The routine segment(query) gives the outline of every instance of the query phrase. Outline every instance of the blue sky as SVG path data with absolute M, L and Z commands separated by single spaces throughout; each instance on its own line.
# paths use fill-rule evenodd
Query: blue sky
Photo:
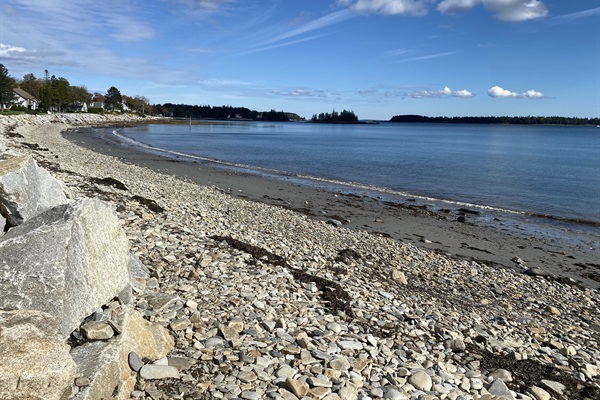
M 361 119 L 387 119 L 398 114 L 447 115 L 553 115 L 587 117 L 600 117 L 600 9 L 598 0 L 248 0 L 77 0 L 0 0 L 0 60 L 17 79 L 29 72 L 41 78 L 46 68 L 53 75 L 66 77 L 72 85 L 85 85 L 89 90 L 104 93 L 114 85 L 125 95 L 144 95 L 153 103 L 176 103 L 245 106 L 257 110 L 286 110 L 308 118 L 315 113 L 353 109 Z

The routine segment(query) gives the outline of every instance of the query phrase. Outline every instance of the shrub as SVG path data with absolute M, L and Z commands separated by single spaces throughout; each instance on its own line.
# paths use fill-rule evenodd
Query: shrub
M 104 109 L 100 107 L 88 107 L 88 113 L 101 114 L 105 113 L 104 112 Z

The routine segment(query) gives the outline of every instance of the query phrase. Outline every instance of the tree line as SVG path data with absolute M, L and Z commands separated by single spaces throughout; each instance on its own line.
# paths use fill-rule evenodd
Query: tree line
M 133 97 L 122 95 L 118 89 L 113 86 L 105 93 L 92 93 L 84 86 L 74 86 L 65 78 L 52 75 L 46 69 L 43 77 L 38 78 L 32 73 L 25 74 L 22 79 L 16 79 L 10 76 L 5 66 L 0 63 L 0 105 L 10 105 L 14 98 L 14 88 L 19 88 L 28 93 L 39 101 L 39 108 L 43 110 L 61 112 L 72 112 L 90 108 L 86 106 L 95 102 L 98 104 L 102 103 L 105 107 L 100 109 L 91 107 L 91 112 L 110 111 L 120 111 L 126 108 L 132 111 L 145 112 L 150 111 L 149 100 L 141 95 Z
M 299 120 L 302 118 L 296 114 L 273 110 L 261 112 L 244 107 L 235 107 L 228 105 L 219 106 L 201 105 L 194 105 L 165 103 L 152 106 L 154 114 L 177 118 L 212 119 L 217 119 L 221 120 L 230 119 L 260 120 L 271 121 L 282 121 Z
M 357 123 L 358 119 L 357 115 L 352 111 L 348 111 L 344 109 L 343 111 L 339 113 L 335 109 L 330 113 L 326 113 L 314 114 L 311 119 L 312 122 L 325 123 Z
M 548 116 L 495 116 L 473 117 L 442 117 L 444 116 L 433 117 L 407 114 L 409 115 L 398 115 L 391 118 L 389 122 L 410 123 L 456 123 L 463 124 L 467 123 L 472 124 L 522 124 L 527 125 L 531 124 L 546 125 L 600 125 L 600 118 L 584 118 L 570 117 Z

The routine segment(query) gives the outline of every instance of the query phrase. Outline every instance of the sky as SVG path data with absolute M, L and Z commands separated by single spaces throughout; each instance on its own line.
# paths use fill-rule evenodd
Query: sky
M 43 78 L 44 72 L 67 79 L 73 85 L 84 85 L 92 92 L 105 93 L 113 85 L 124 95 L 147 97 L 152 104 L 176 103 L 219 106 L 230 105 L 259 110 L 289 111 L 309 119 L 315 113 L 352 110 L 362 119 L 386 120 L 398 114 L 445 116 L 532 115 L 539 116 L 600 117 L 600 1 L 594 0 L 170 0 L 0 0 L 0 60 L 11 76 L 20 79 L 28 72 Z

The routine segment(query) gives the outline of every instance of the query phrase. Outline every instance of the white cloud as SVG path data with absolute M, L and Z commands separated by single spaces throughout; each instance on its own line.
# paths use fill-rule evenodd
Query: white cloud
M 358 13 L 371 14 L 398 15 L 404 14 L 415 15 L 425 15 L 428 11 L 428 4 L 432 3 L 436 0 L 338 0 L 337 3 L 343 6 L 346 6 Z
M 15 53 L 23 53 L 27 50 L 25 49 L 26 48 L 9 45 L 1 44 L 0 42 L 0 57 L 10 57 Z
M 419 91 L 410 93 L 408 97 L 417 98 L 444 98 L 451 97 L 467 98 L 475 96 L 472 93 L 465 89 L 456 91 L 453 91 L 447 86 L 442 89 L 434 91 Z
M 467 90 L 463 89 L 455 92 L 454 92 L 453 96 L 456 97 L 462 97 L 466 98 L 469 97 L 473 97 L 474 95 L 470 92 Z
M 495 12 L 497 16 L 500 20 L 511 21 L 522 21 L 544 17 L 548 14 L 548 10 L 544 3 L 538 0 L 482 0 L 483 5 L 487 8 Z
M 456 14 L 468 11 L 469 10 L 474 7 L 482 1 L 480 0 L 444 0 L 438 4 L 437 9 L 439 11 L 446 14 Z
M 523 93 L 513 92 L 502 88 L 498 86 L 494 86 L 488 90 L 488 96 L 495 98 L 527 98 L 532 99 L 539 98 L 543 98 L 546 96 L 542 93 L 534 90 L 529 90 Z
M 455 14 L 467 11 L 480 4 L 495 13 L 500 20 L 511 21 L 522 21 L 544 17 L 548 14 L 548 9 L 542 1 L 538 0 L 444 0 L 437 5 L 437 10 L 446 14 Z

